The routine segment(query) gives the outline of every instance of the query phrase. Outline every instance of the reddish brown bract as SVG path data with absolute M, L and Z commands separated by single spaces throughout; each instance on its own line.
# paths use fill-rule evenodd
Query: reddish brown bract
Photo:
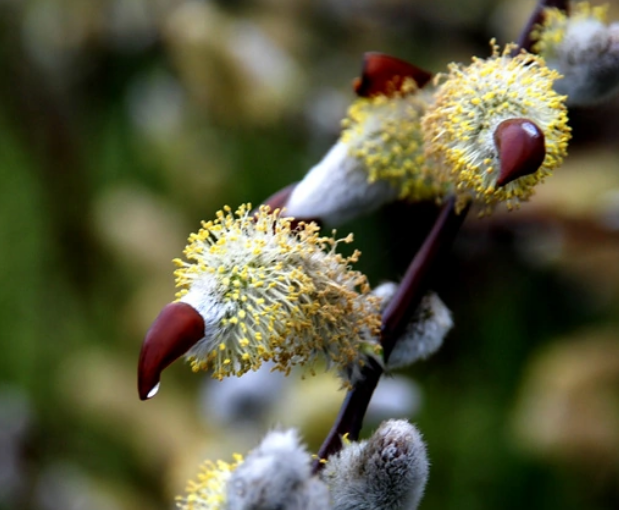
M 147 333 L 141 349 L 138 366 L 138 392 L 141 400 L 147 400 L 157 393 L 153 391 L 159 383 L 161 373 L 165 368 L 184 354 L 200 340 L 204 337 L 204 322 L 200 314 L 192 307 L 184 303 L 177 302 L 166 305 L 155 320 Z
M 356 79 L 354 83 L 354 88 L 357 95 L 361 97 L 371 97 L 377 95 L 388 95 L 400 90 L 406 78 L 412 78 L 420 89 L 431 80 L 432 74 L 422 69 L 407 62 L 385 54 L 374 52 L 367 52 L 364 57 L 361 77 Z
M 501 187 L 519 178 L 536 172 L 542 164 L 546 155 L 544 134 L 535 123 L 527 119 L 508 119 L 500 123 L 494 134 L 494 141 L 499 153 L 500 167 L 499 175 L 496 181 L 496 185 Z

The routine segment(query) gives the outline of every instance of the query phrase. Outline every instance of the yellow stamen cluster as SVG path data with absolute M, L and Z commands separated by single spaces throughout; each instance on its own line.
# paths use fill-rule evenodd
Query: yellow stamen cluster
M 318 227 L 313 223 L 293 227 L 292 218 L 281 217 L 279 210 L 263 206 L 253 215 L 250 204 L 241 206 L 234 214 L 228 206 L 218 213 L 215 221 L 203 222 L 201 231 L 191 235 L 184 253 L 187 261 L 176 259 L 176 285 L 181 289 L 176 298 L 191 303 L 195 293 L 208 301 L 208 306 L 195 306 L 205 319 L 209 333 L 187 354 L 194 370 L 213 369 L 213 376 L 219 379 L 257 369 L 265 361 L 272 361 L 277 369 L 288 373 L 293 365 L 311 366 L 321 356 L 341 369 L 349 371 L 362 364 L 368 348 L 377 349 L 375 341 L 380 322 L 378 299 L 369 294 L 369 286 L 365 275 L 350 269 L 350 265 L 358 260 L 359 252 L 347 257 L 335 252 L 338 244 L 352 242 L 352 235 L 340 240 L 318 236 Z M 215 323 L 210 326 L 211 314 Z
M 227 463 L 223 461 L 218 461 L 215 463 L 208 461 L 202 465 L 195 481 L 191 480 L 188 482 L 186 490 L 187 496 L 177 498 L 177 506 L 182 510 L 223 510 L 226 506 L 226 484 L 232 473 L 243 461 L 243 456 L 236 454 L 232 463 Z
M 608 24 L 608 4 L 600 6 L 593 6 L 588 2 L 579 2 L 572 7 L 569 17 L 564 11 L 554 8 L 545 8 L 543 22 L 535 27 L 531 35 L 533 40 L 536 41 L 532 48 L 534 52 L 544 56 L 546 58 L 552 58 L 556 56 L 556 48 L 564 41 L 567 29 L 570 23 L 586 21 L 591 20 L 600 22 L 604 24 Z
M 418 200 L 435 196 L 437 191 L 433 186 L 433 181 L 426 178 L 422 170 L 424 164 L 423 149 L 423 139 L 421 131 L 421 119 L 426 107 L 426 101 L 413 79 L 407 78 L 399 90 L 366 98 L 359 98 L 350 107 L 346 117 L 342 122 L 342 141 L 348 145 L 351 156 L 360 160 L 368 174 L 368 182 L 372 183 L 381 180 L 386 180 L 398 190 L 400 198 Z
M 487 59 L 474 58 L 469 66 L 450 64 L 448 73 L 437 76 L 434 84 L 438 86 L 433 103 L 422 120 L 427 168 L 431 169 L 433 177 L 447 183 L 453 183 L 461 207 L 473 197 L 489 207 L 503 201 L 510 209 L 531 196 L 535 185 L 560 165 L 567 152 L 567 144 L 570 137 L 564 97 L 553 91 L 553 82 L 561 76 L 548 68 L 542 58 L 523 52 L 512 58 L 509 44 L 501 54 L 493 40 L 493 55 Z M 546 156 L 541 167 L 534 173 L 520 178 L 500 188 L 495 185 L 500 167 L 498 152 L 494 142 L 494 132 L 501 122 L 511 118 L 525 118 L 535 123 L 545 135 Z

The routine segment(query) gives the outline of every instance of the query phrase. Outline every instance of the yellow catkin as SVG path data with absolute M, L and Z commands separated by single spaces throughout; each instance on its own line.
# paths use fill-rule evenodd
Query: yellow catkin
M 226 484 L 232 473 L 243 461 L 243 456 L 236 454 L 232 463 L 221 461 L 214 462 L 210 461 L 205 462 L 201 467 L 196 479 L 188 482 L 186 489 L 186 495 L 177 498 L 177 507 L 182 510 L 223 510 L 226 506 Z
M 347 116 L 342 123 L 342 140 L 349 148 L 350 155 L 361 162 L 368 175 L 368 182 L 387 181 L 399 191 L 400 198 L 412 200 L 424 199 L 436 196 L 439 192 L 434 183 L 422 170 L 424 164 L 423 151 L 423 138 L 421 130 L 421 118 L 427 106 L 427 95 L 419 90 L 415 82 L 408 77 L 399 91 L 391 91 L 388 95 L 382 94 L 357 99 L 348 110 Z
M 488 212 L 496 203 L 505 203 L 508 208 L 516 207 L 531 196 L 535 186 L 560 165 L 567 154 L 567 147 L 570 137 L 564 96 L 558 95 L 553 89 L 553 82 L 561 77 L 557 72 L 549 69 L 540 57 L 524 52 L 512 57 L 513 46 L 507 46 L 502 53 L 492 40 L 493 54 L 489 59 L 474 58 L 469 66 L 450 64 L 448 73 L 436 76 L 435 101 L 429 108 L 422 121 L 427 166 L 434 177 L 451 186 L 458 197 L 459 208 L 472 199 L 485 205 Z M 500 164 L 494 141 L 494 131 L 501 122 L 511 118 L 525 118 L 535 123 L 545 135 L 546 156 L 542 165 L 535 173 L 520 178 L 500 188 L 495 185 Z
M 338 244 L 352 242 L 352 235 L 340 240 L 319 235 L 319 229 L 314 223 L 302 224 L 293 230 L 292 220 L 263 205 L 253 214 L 248 203 L 232 213 L 229 208 L 218 212 L 214 221 L 204 222 L 201 230 L 189 237 L 189 243 L 184 252 L 185 260 L 176 259 L 177 298 L 191 304 L 190 295 L 198 291 L 208 294 L 213 312 L 222 316 L 210 328 L 211 334 L 198 343 L 188 354 L 193 370 L 209 369 L 217 379 L 257 369 L 264 361 L 271 361 L 277 369 L 287 373 L 294 364 L 311 367 L 319 357 L 342 369 L 358 370 L 371 345 L 375 344 L 380 322 L 377 299 L 371 295 L 366 276 L 350 267 L 359 257 L 358 251 L 347 258 L 336 252 Z

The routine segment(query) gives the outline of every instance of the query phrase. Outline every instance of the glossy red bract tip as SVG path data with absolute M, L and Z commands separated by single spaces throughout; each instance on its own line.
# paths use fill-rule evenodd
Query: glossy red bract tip
M 156 394 L 161 372 L 169 365 L 180 357 L 204 337 L 204 322 L 201 316 L 194 308 L 187 304 L 179 302 L 175 302 L 165 306 L 153 323 L 146 335 L 141 349 L 138 366 L 138 389 L 140 400 L 147 400 Z
M 431 80 L 432 74 L 403 60 L 381 53 L 370 52 L 364 55 L 363 65 L 361 77 L 356 80 L 354 87 L 358 96 L 363 97 L 371 97 L 377 95 L 388 95 L 400 90 L 406 78 L 412 78 L 420 89 Z
M 536 124 L 527 119 L 508 119 L 499 124 L 494 134 L 494 141 L 499 153 L 500 171 L 496 183 L 500 188 L 519 178 L 536 172 L 542 164 L 546 155 L 544 134 Z

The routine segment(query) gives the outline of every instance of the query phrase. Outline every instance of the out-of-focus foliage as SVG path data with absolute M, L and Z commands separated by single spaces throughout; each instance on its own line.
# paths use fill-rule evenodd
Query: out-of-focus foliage
M 0 205 L 0 509 L 45 510 L 127 510 L 168 508 L 203 457 L 225 458 L 251 447 L 274 421 L 297 425 L 315 449 L 332 423 L 343 395 L 331 378 L 291 378 L 263 421 L 230 425 L 213 418 L 205 392 L 199 391 L 200 379 L 179 365 L 166 371 L 162 394 L 147 404 L 137 399 L 135 368 L 141 338 L 159 309 L 174 296 L 171 258 L 180 255 L 187 234 L 226 203 L 258 202 L 300 176 L 331 146 L 352 93 L 350 86 L 365 50 L 385 51 L 437 72 L 449 61 L 488 55 L 491 35 L 504 42 L 514 39 L 530 13 L 534 2 L 431 0 L 295 0 L 227 1 L 143 0 L 3 0 L 0 11 Z M 457 325 L 438 355 L 415 368 L 417 420 L 427 440 L 432 466 L 423 509 L 610 509 L 619 507 L 619 322 L 619 100 L 569 114 L 575 135 L 567 162 L 521 211 L 480 221 L 471 217 L 437 286 Z M 401 275 L 412 252 L 405 233 L 416 220 L 397 207 L 350 225 L 363 254 L 360 265 L 373 282 Z M 619 20 L 619 3 L 613 1 L 609 17 Z

